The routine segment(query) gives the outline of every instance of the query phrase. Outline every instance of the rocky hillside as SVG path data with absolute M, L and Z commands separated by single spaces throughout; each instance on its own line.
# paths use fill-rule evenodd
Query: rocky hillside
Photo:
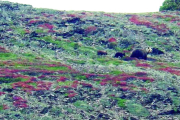
M 82 120 L 86 119 L 91 120 L 167 120 L 171 119 L 176 120 L 180 120 L 180 41 L 180 11 L 167 11 L 152 13 L 133 14 L 113 13 L 98 12 L 78 11 L 63 11 L 48 9 L 34 8 L 29 5 L 0 1 L 0 102 L 0 119 L 17 120 L 21 119 L 24 120 Z M 140 59 L 129 57 L 134 49 L 145 49 L 151 46 L 152 52 L 147 56 L 147 60 Z M 124 55 L 120 57 L 115 57 L 117 52 Z

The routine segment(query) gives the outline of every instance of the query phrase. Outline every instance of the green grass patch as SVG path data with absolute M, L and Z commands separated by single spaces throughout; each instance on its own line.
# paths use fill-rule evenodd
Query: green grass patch
M 119 65 L 123 62 L 119 60 L 110 60 L 106 63 L 109 65 L 111 64 L 115 65 Z
M 13 30 L 22 36 L 26 33 L 25 29 L 21 28 L 16 28 L 18 29 Z
M 78 75 L 74 78 L 78 80 L 83 80 L 87 79 L 85 75 Z
M 0 84 L 5 83 L 10 83 L 22 81 L 26 81 L 27 79 L 22 78 L 18 77 L 19 78 L 12 78 L 4 77 L 0 77 Z
M 3 109 L 3 105 L 0 105 L 0 111 L 4 110 Z
M 57 71 L 59 70 L 62 71 L 60 70 L 64 71 L 68 70 L 68 68 L 63 66 L 57 66 L 53 67 L 45 66 L 34 66 L 37 68 L 44 69 L 42 70 L 46 69 L 44 70 Z
M 125 104 L 127 100 L 126 99 L 122 99 L 118 98 L 117 101 L 118 99 L 118 103 L 117 103 L 119 107 L 125 108 L 127 106 Z
M 98 62 L 103 63 L 107 63 L 109 60 L 103 57 L 100 57 L 96 59 Z
M 91 47 L 89 47 L 81 46 L 78 50 L 79 52 L 85 55 L 92 56 L 95 54 L 96 54 L 96 49 Z
M 35 32 L 38 33 L 46 33 L 46 31 L 42 29 L 36 29 Z
M 85 102 L 83 101 L 78 100 L 78 101 L 75 102 L 74 105 L 76 107 L 79 109 L 85 110 L 86 111 L 93 110 L 93 107 L 92 107 Z
M 107 65 L 113 64 L 114 65 L 118 65 L 122 63 L 122 61 L 118 60 L 109 59 L 104 57 L 100 57 L 96 59 L 99 63 L 100 61 L 100 64 Z
M 37 83 L 33 83 L 35 82 L 31 83 L 28 83 L 28 85 L 30 85 L 36 88 L 37 87 Z
M 87 62 L 83 60 L 66 60 L 71 63 L 81 64 L 85 64 Z
M 73 81 L 66 81 L 64 82 L 58 82 L 58 85 L 63 86 L 68 86 L 72 85 Z
M 116 75 L 114 76 L 124 73 L 121 71 L 116 70 L 112 71 L 108 74 L 114 75 Z
M 17 55 L 12 53 L 0 53 L 0 60 L 5 60 L 16 59 L 17 57 Z
M 118 98 L 110 96 L 111 99 L 115 99 L 118 100 L 117 105 L 120 107 L 125 108 L 126 106 L 126 104 L 127 100 L 125 99 Z

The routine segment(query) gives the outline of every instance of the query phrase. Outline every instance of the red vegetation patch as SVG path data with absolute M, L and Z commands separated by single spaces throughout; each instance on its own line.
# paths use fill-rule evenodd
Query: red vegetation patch
M 136 65 L 136 67 L 144 67 L 145 68 L 152 67 L 150 64 L 146 63 L 141 63 L 137 62 Z
M 148 27 L 150 27 L 157 30 L 159 33 L 165 33 L 170 29 L 168 28 L 167 28 L 166 24 L 161 24 L 157 23 L 156 25 L 156 22 L 153 23 L 149 21 L 145 20 L 141 20 L 137 17 L 139 16 L 133 15 L 129 20 L 137 25 L 144 25 Z
M 90 26 L 85 29 L 85 34 L 88 34 L 92 32 L 97 30 L 97 27 L 93 26 Z
M 8 106 L 3 104 L 3 110 L 9 109 L 9 107 Z
M 177 23 L 178 26 L 180 26 L 180 23 Z
M 104 14 L 104 16 L 106 16 L 110 17 L 115 18 L 115 17 L 109 14 Z
M 5 49 L 5 48 L 0 46 L 0 52 L 5 53 L 9 52 L 9 51 Z
M 37 26 L 40 27 L 47 29 L 53 29 L 54 26 L 47 23 L 45 23 L 43 24 Z
M 158 62 L 155 64 L 162 66 L 168 65 L 167 64 L 162 62 Z
M 169 72 L 176 75 L 180 76 L 180 70 L 174 70 L 174 69 L 170 67 L 165 67 L 167 68 L 161 68 L 158 70 Z
M 136 76 L 147 76 L 147 73 L 145 72 L 137 72 L 133 74 Z
M 18 96 L 14 96 L 13 99 L 13 105 L 20 108 L 27 108 L 28 106 L 26 103 L 28 102 L 24 99 Z
M 119 88 L 123 91 L 126 91 L 130 89 L 130 88 L 126 86 L 123 86 Z
M 85 87 L 89 87 L 92 88 L 93 86 L 92 85 L 88 83 L 80 82 L 81 85 Z
M 29 23 L 30 24 L 36 23 L 40 21 L 38 20 L 30 20 Z
M 67 97 L 71 98 L 76 96 L 78 94 L 74 93 L 71 93 L 67 95 L 69 96 Z
M 30 30 L 26 29 L 25 30 L 25 31 L 28 35 L 30 32 Z
M 109 38 L 108 42 L 116 42 L 118 41 L 114 38 L 113 37 Z
M 56 81 L 59 82 L 65 82 L 67 78 L 62 76 Z
M 37 84 L 37 89 L 34 90 L 49 90 L 49 89 L 53 83 L 49 82 L 40 81 L 36 82 Z
M 43 16 L 46 17 L 50 17 L 55 15 L 51 15 L 46 13 L 42 13 Z
M 103 86 L 107 84 L 108 83 L 103 81 L 99 83 L 101 84 L 99 85 Z
M 141 90 L 147 93 L 149 91 L 145 88 L 140 88 Z
M 7 93 L 4 92 L 0 92 L 0 96 Z
M 73 88 L 77 89 L 77 87 L 79 83 L 80 82 L 76 80 L 74 81 L 73 82 L 71 86 Z
M 78 17 L 74 14 L 68 14 L 65 16 L 70 17 Z

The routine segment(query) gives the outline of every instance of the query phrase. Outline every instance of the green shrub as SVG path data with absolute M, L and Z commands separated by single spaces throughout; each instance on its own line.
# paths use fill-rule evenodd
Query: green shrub
M 141 105 L 139 104 L 137 104 L 131 101 L 130 101 L 126 103 L 127 110 L 132 114 L 136 116 L 139 116 L 146 117 L 150 115 L 149 111 Z
M 126 99 L 122 99 L 118 98 L 117 101 L 118 99 L 118 106 L 121 107 L 125 108 L 127 106 L 125 104 L 127 100 Z
M 74 104 L 74 106 L 78 108 L 86 111 L 93 110 L 94 108 L 89 105 L 85 102 L 83 101 L 77 100 Z
M 0 60 L 8 60 L 12 59 L 17 58 L 17 55 L 12 53 L 0 53 Z
M 163 3 L 162 7 L 161 5 L 159 11 L 168 10 L 175 11 L 176 10 L 180 10 L 180 0 L 165 0 Z
M 117 75 L 118 75 L 122 73 L 122 71 L 116 70 L 112 71 L 108 74 Z

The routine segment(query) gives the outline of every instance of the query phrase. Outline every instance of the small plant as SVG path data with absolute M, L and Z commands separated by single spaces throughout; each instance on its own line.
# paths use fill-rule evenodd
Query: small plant
M 78 80 L 83 80 L 87 79 L 85 75 L 78 75 L 74 78 Z
M 117 98 L 118 102 L 118 106 L 124 108 L 126 107 L 125 102 L 126 104 L 126 99 L 123 99 Z
M 58 85 L 61 86 L 69 86 L 73 84 L 73 81 L 66 81 L 64 82 L 58 82 Z
M 112 71 L 108 74 L 114 75 L 118 75 L 124 73 L 122 71 L 116 70 L 114 71 Z
M 141 116 L 146 117 L 150 115 L 149 111 L 141 105 L 139 104 L 133 103 L 132 101 L 128 101 L 130 102 L 127 102 L 126 107 L 127 105 L 127 110 L 132 114 L 136 116 Z
M 97 30 L 97 27 L 93 26 L 90 26 L 85 29 L 85 34 L 88 34 L 93 32 Z

